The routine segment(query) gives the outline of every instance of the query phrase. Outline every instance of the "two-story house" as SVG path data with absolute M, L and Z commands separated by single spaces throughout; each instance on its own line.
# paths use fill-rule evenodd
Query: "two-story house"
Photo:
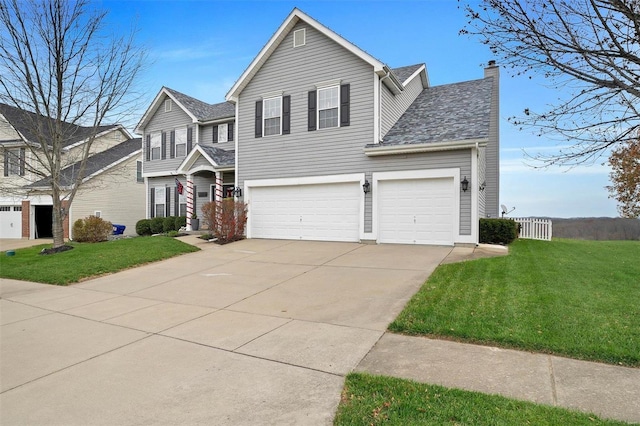
M 34 125 L 46 130 L 50 123 L 50 119 L 30 112 L 26 112 L 5 104 L 0 104 L 0 146 L 2 153 L 2 171 L 0 175 L 0 238 L 50 238 L 52 234 L 52 220 L 53 204 L 51 196 L 51 178 L 42 163 L 46 161 L 37 135 L 33 133 Z M 142 177 L 141 140 L 133 138 L 122 125 L 107 125 L 99 128 L 90 148 L 82 183 L 69 209 L 64 225 L 65 238 L 72 238 L 70 225 L 77 219 L 95 215 L 117 224 L 125 225 L 127 234 L 135 234 L 135 222 L 144 216 L 144 186 Z M 92 128 L 64 123 L 65 133 L 70 136 L 64 141 L 61 169 L 63 179 L 61 183 L 63 192 L 71 190 L 78 175 L 80 161 L 87 143 L 93 132 Z
M 164 88 L 138 127 L 146 139 L 145 176 L 149 177 L 148 210 L 170 212 L 172 180 L 166 177 L 153 189 L 154 172 L 166 176 L 183 173 L 192 188 L 184 200 L 188 210 L 222 184 L 236 189 L 232 194 L 248 203 L 247 237 L 340 241 L 375 241 L 381 243 L 436 244 L 477 244 L 479 217 L 498 217 L 499 172 L 498 101 L 498 67 L 490 62 L 482 79 L 431 87 L 424 63 L 393 69 L 295 8 L 228 92 L 225 104 L 209 105 Z M 179 164 L 166 161 L 173 151 L 173 130 L 186 124 L 192 127 L 191 134 L 198 142 Z M 217 141 L 207 125 L 235 119 L 234 143 Z M 208 117 L 207 109 L 226 105 L 229 116 Z M 182 121 L 171 121 L 172 104 L 178 103 Z M 173 166 L 158 170 L 152 161 Z M 233 172 L 234 181 L 224 179 Z
M 230 196 L 235 183 L 235 106 L 231 103 L 208 104 L 174 90 L 163 87 L 143 116 L 136 128 L 136 133 L 141 134 L 144 142 L 144 159 L 143 168 L 147 191 L 147 217 L 187 216 L 187 224 L 190 228 L 192 215 L 198 215 L 203 204 L 212 200 Z

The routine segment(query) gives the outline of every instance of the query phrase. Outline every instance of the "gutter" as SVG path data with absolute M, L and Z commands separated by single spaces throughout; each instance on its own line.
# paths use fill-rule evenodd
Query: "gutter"
M 445 151 L 475 148 L 487 145 L 488 139 L 484 138 L 482 139 L 474 139 L 459 141 L 453 141 L 417 144 L 395 145 L 372 147 L 364 147 L 364 153 L 368 156 L 397 155 L 404 154 L 428 152 Z

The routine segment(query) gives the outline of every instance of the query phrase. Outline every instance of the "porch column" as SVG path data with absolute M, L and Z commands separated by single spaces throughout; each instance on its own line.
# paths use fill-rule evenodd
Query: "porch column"
M 216 177 L 215 194 L 214 200 L 217 202 L 222 200 L 224 198 L 223 195 L 223 172 L 215 172 Z
M 22 213 L 22 238 L 30 239 L 30 221 L 31 217 L 30 212 L 31 210 L 30 201 L 24 199 L 21 203 Z
M 194 210 L 195 203 L 194 201 L 193 180 L 193 174 L 186 174 L 186 196 L 187 200 L 186 211 L 187 215 L 186 228 L 187 231 L 192 231 L 191 220 Z

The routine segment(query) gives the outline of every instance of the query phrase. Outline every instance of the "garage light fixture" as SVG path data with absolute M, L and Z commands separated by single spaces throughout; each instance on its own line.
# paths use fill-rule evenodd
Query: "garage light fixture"
M 242 197 L 242 189 L 239 187 L 235 187 L 232 191 L 233 196 L 236 197 Z
M 466 192 L 469 188 L 469 182 L 465 176 L 463 180 L 461 182 L 461 188 L 463 192 Z
M 364 184 L 362 185 L 363 189 L 363 192 L 366 194 L 370 192 L 370 184 L 368 180 L 365 180 Z

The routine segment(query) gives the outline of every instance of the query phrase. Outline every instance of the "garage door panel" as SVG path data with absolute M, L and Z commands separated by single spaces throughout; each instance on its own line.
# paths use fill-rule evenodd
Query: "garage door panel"
M 22 217 L 21 206 L 0 206 L 0 238 L 21 238 L 22 234 Z
M 425 244 L 442 244 L 449 245 L 453 244 L 454 207 L 454 192 L 453 178 L 423 178 L 425 179 L 382 180 L 378 182 L 378 241 L 384 243 Z
M 359 241 L 360 197 L 359 182 L 348 183 L 262 187 L 252 187 L 251 205 L 249 207 L 251 234 L 252 238 L 264 238 L 339 241 Z

